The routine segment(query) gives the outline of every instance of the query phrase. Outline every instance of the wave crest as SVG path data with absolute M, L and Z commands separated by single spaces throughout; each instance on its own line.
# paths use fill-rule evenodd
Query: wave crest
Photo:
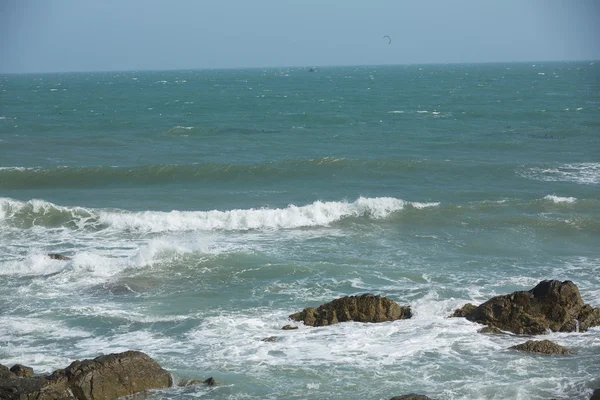
M 414 203 L 391 197 L 382 197 L 370 198 L 360 197 L 353 202 L 343 201 L 317 201 L 304 206 L 290 205 L 284 208 L 273 208 L 196 211 L 182 211 L 176 210 L 168 212 L 154 211 L 133 212 L 120 210 L 97 210 L 78 207 L 63 207 L 41 200 L 33 200 L 22 202 L 10 199 L 0 199 L 0 226 L 5 225 L 20 228 L 30 228 L 34 226 L 52 227 L 63 226 L 74 229 L 96 229 L 100 228 L 121 231 L 163 232 L 168 231 L 212 231 L 216 230 L 227 231 L 296 229 L 306 227 L 327 226 L 343 219 L 364 217 L 372 219 L 382 219 L 407 207 L 418 209 L 435 206 L 440 203 Z

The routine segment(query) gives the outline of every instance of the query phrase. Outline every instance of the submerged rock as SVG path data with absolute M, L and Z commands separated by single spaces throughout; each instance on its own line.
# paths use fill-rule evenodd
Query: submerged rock
M 482 328 L 477 331 L 478 333 L 489 334 L 501 334 L 503 333 L 501 330 L 494 326 L 484 326 L 486 327 Z
M 406 394 L 408 395 L 397 396 L 390 399 L 391 400 L 433 400 L 427 396 L 423 395 L 415 394 Z
M 509 347 L 509 349 L 528 352 L 533 353 L 537 353 L 549 355 L 563 355 L 574 354 L 574 351 L 548 340 L 534 341 L 536 340 L 531 340 L 524 343 L 517 345 Z
M 146 354 L 135 351 L 130 351 L 122 353 L 101 356 L 91 360 L 75 361 L 65 369 L 58 370 L 48 376 L 28 376 L 29 372 L 28 367 L 19 367 L 16 371 L 26 375 L 18 376 L 10 372 L 14 377 L 0 378 L 0 399 L 7 400 L 21 400 L 25 399 L 46 400 L 110 400 L 152 389 L 159 389 L 171 387 L 173 383 L 171 375 Z
M 402 307 L 393 301 L 383 297 L 370 294 L 364 294 L 359 296 L 352 296 L 344 297 L 322 305 L 317 308 L 307 308 L 300 312 L 289 316 L 292 320 L 304 322 L 305 325 L 312 326 L 325 326 L 341 322 L 351 321 L 376 323 L 410 318 L 412 315 L 410 307 Z
M 466 306 L 456 311 L 453 315 L 463 314 L 468 320 L 495 327 L 518 334 L 543 334 L 548 331 L 565 332 L 584 331 L 591 327 L 600 325 L 600 309 L 584 304 L 576 285 L 570 281 L 547 280 L 541 282 L 530 291 L 518 291 L 511 294 L 494 297 L 474 309 Z
M 281 329 L 284 330 L 295 330 L 299 328 L 297 326 L 293 326 L 288 324 L 288 325 L 283 326 Z
M 47 256 L 51 259 L 58 260 L 62 260 L 67 261 L 72 259 L 69 257 L 58 254 L 52 253 L 47 254 Z
M 179 381 L 178 386 L 182 386 L 183 387 L 201 385 L 211 386 L 215 386 L 216 382 L 214 378 L 213 377 L 209 377 L 208 379 L 201 381 L 203 380 L 188 380 L 186 379 Z

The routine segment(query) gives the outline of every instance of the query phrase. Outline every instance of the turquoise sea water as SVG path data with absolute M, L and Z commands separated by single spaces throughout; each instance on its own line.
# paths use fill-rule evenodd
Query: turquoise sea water
M 542 279 L 573 280 L 587 303 L 600 307 L 600 62 L 455 65 L 308 68 L 15 75 L 0 76 L 0 364 L 24 363 L 43 373 L 67 366 L 71 361 L 131 349 L 145 351 L 178 378 L 216 378 L 218 387 L 175 388 L 153 394 L 155 399 L 384 399 L 414 391 L 438 399 L 587 399 L 600 380 L 600 328 L 583 333 L 551 333 L 545 337 L 578 352 L 570 357 L 537 357 L 506 350 L 531 338 L 512 335 L 489 336 L 477 333 L 479 325 L 445 316 L 466 302 L 481 303 L 492 296 L 531 288 Z M 413 308 L 413 319 L 380 324 L 346 323 L 328 327 L 280 331 L 289 314 L 345 296 L 373 292 Z M 43 257 L 51 252 L 73 257 L 65 262 Z M 261 341 L 275 335 L 277 342 Z

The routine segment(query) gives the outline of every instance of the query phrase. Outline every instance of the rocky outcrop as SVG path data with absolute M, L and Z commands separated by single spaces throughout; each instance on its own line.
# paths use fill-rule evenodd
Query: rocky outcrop
M 591 327 L 600 325 L 600 308 L 594 308 L 589 305 L 584 304 L 576 285 L 570 281 L 547 280 L 541 282 L 530 291 L 518 291 L 511 294 L 494 297 L 474 309 L 468 305 L 456 311 L 453 315 L 463 314 L 468 320 L 495 327 L 518 334 L 543 334 L 549 331 L 563 332 L 584 331 Z
M 4 376 L 0 370 L 0 399 L 7 400 L 54 400 L 58 399 L 67 400 L 109 400 L 149 390 L 171 387 L 173 384 L 171 375 L 146 354 L 135 351 L 129 351 L 123 353 L 101 356 L 91 360 L 75 361 L 65 369 L 56 371 L 48 376 L 28 376 L 30 368 L 19 366 L 16 370 L 26 373 L 21 376 L 9 371 L 14 376 Z
M 411 318 L 412 315 L 410 307 L 402 307 L 393 301 L 383 297 L 370 294 L 365 294 L 358 296 L 354 296 L 344 297 L 322 305 L 317 308 L 307 308 L 300 312 L 289 316 L 292 320 L 304 322 L 305 325 L 312 326 L 325 326 L 342 322 L 350 321 L 363 322 L 383 322 Z
M 509 349 L 533 353 L 536 353 L 550 355 L 563 355 L 574 354 L 574 351 L 548 340 L 534 341 L 536 340 L 531 340 L 524 343 L 510 347 Z

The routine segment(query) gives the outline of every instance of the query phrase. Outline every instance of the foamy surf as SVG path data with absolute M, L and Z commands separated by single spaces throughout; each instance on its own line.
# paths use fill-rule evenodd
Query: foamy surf
M 0 224 L 18 225 L 27 220 L 27 226 L 47 226 L 45 221 L 51 221 L 51 226 L 56 226 L 58 219 L 74 227 L 80 228 L 101 226 L 107 229 L 122 231 L 164 232 L 183 231 L 236 231 L 259 230 L 279 230 L 326 226 L 346 218 L 364 217 L 376 220 L 384 218 L 407 207 L 418 209 L 436 206 L 440 203 L 428 203 L 410 202 L 390 197 L 382 197 L 370 198 L 360 197 L 353 202 L 343 201 L 333 201 L 327 202 L 319 201 L 303 206 L 290 205 L 285 208 L 244 209 L 199 211 L 181 211 L 175 210 L 168 212 L 151 211 L 133 212 L 118 210 L 100 210 L 77 207 L 65 207 L 41 200 L 32 200 L 25 202 L 4 198 L 0 200 Z M 51 213 L 57 218 L 48 218 Z

